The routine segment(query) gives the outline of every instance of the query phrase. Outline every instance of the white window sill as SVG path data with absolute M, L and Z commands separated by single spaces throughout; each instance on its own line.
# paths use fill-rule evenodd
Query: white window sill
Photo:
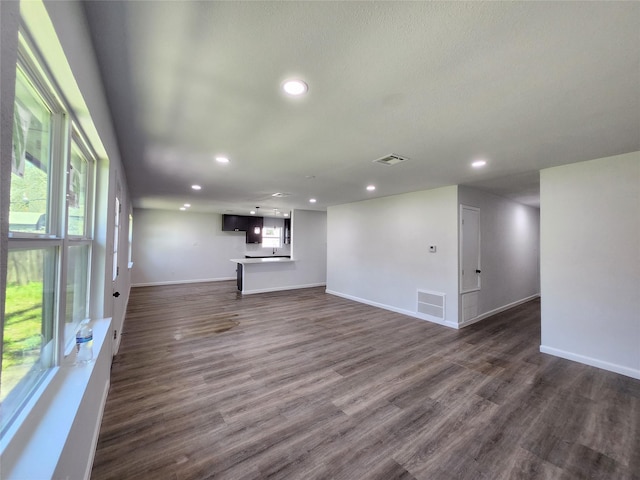
M 92 323 L 94 338 L 93 351 L 95 361 L 89 364 L 80 366 L 73 365 L 75 355 L 68 356 L 61 366 L 54 368 L 47 377 L 0 441 L 0 464 L 2 464 L 2 478 L 6 480 L 54 478 L 77 415 L 82 405 L 83 398 L 93 395 L 85 395 L 96 368 L 105 368 L 105 362 L 110 367 L 111 359 L 111 318 L 98 320 Z M 106 373 L 107 383 L 103 388 L 108 388 L 108 373 Z M 79 462 L 92 460 L 79 458 Z M 84 465 L 81 469 L 91 468 Z

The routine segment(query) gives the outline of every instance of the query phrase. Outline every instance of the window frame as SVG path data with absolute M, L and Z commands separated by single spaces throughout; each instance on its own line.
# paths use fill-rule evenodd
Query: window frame
M 65 220 L 66 232 L 65 236 L 71 241 L 93 240 L 95 205 L 96 175 L 97 156 L 83 138 L 76 124 L 72 120 L 71 125 L 71 136 L 66 170 L 67 174 L 65 191 L 69 194 L 71 179 L 70 173 L 71 167 L 71 154 L 74 144 L 87 163 L 84 222 L 84 230 L 82 235 L 72 234 L 68 233 L 69 218 L 69 205 L 65 210 L 66 219 Z
M 82 136 L 74 121 L 71 121 L 65 167 L 66 177 L 65 175 L 64 234 L 63 242 L 64 280 L 62 287 L 64 294 L 64 303 L 61 307 L 58 328 L 60 337 L 62 342 L 63 356 L 67 356 L 71 354 L 75 345 L 74 336 L 82 321 L 90 317 L 91 272 L 92 268 L 95 207 L 96 175 L 97 156 Z M 66 303 L 67 297 L 66 293 L 68 274 L 68 262 L 70 249 L 77 246 L 88 246 L 87 259 L 85 310 L 88 316 L 73 323 L 70 327 L 66 321 L 67 307 Z M 69 207 L 67 197 L 70 187 L 71 178 L 70 174 L 72 150 L 74 145 L 79 150 L 87 164 L 87 177 L 85 199 L 84 231 L 82 235 L 73 235 L 68 233 L 69 217 Z M 74 333 L 68 335 L 69 331 Z
M 262 230 L 262 244 L 263 248 L 282 248 L 283 244 L 283 231 L 284 231 L 283 227 L 274 226 L 270 227 L 265 226 Z M 265 235 L 266 230 L 275 230 L 277 233 L 277 235 Z M 269 241 L 265 243 L 265 239 L 277 240 L 277 245 L 269 245 Z
M 65 156 L 66 147 L 64 139 L 68 121 L 67 112 L 49 88 L 51 88 L 39 75 L 41 70 L 34 66 L 35 60 L 31 59 L 26 49 L 26 41 L 20 35 L 21 42 L 18 51 L 18 58 L 16 64 L 16 70 L 20 69 L 35 92 L 40 98 L 45 106 L 51 113 L 51 136 L 49 157 L 50 162 L 48 176 L 48 198 L 46 228 L 44 233 L 21 232 L 13 231 L 9 228 L 9 242 L 13 239 L 44 238 L 53 239 L 51 238 L 61 239 L 63 232 L 61 222 L 62 213 L 60 201 L 63 191 L 61 165 L 55 165 L 53 159 Z
M 34 395 L 39 395 L 40 387 L 56 368 L 70 362 L 66 360 L 75 350 L 74 335 L 81 321 L 75 322 L 73 327 L 69 329 L 66 319 L 67 276 L 68 270 L 69 249 L 76 246 L 87 246 L 85 298 L 86 316 L 90 317 L 92 269 L 94 249 L 97 167 L 97 154 L 73 119 L 74 112 L 63 100 L 44 62 L 33 45 L 25 28 L 21 25 L 19 33 L 18 51 L 15 69 L 19 70 L 51 115 L 47 195 L 46 232 L 20 232 L 8 230 L 7 247 L 9 253 L 22 250 L 53 249 L 52 272 L 43 282 L 52 281 L 53 295 L 50 318 L 41 318 L 40 323 L 42 331 L 49 329 L 52 338 L 41 348 L 40 358 L 45 358 L 46 362 L 35 377 L 22 384 L 27 374 L 22 377 L 14 387 L 19 393 L 18 397 L 13 395 L 14 389 L 8 393 L 2 405 L 2 422 L 0 426 L 0 437 L 14 430 L 21 420 L 25 406 L 33 404 Z M 72 145 L 76 146 L 87 162 L 87 180 L 85 199 L 85 216 L 83 235 L 68 235 L 69 207 L 67 197 L 69 190 Z M 0 347 L 0 355 L 4 354 L 4 341 Z M 11 396 L 11 402 L 6 402 Z M 72 334 L 65 335 L 72 330 Z

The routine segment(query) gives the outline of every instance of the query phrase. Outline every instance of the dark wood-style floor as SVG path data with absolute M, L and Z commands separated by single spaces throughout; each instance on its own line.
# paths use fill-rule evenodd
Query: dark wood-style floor
M 114 359 L 111 383 L 91 479 L 339 479 L 356 480 L 431 479 L 640 479 L 640 381 L 540 353 L 540 303 L 535 300 L 459 331 L 325 294 L 321 288 L 245 296 L 236 293 L 234 281 L 191 285 L 137 288 L 132 290 L 120 352 Z

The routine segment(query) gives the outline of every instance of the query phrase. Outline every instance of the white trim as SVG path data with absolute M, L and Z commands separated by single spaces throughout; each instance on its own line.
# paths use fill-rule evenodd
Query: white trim
M 481 270 L 481 212 L 480 208 L 461 204 L 459 204 L 459 208 L 458 235 L 459 239 L 458 252 L 458 261 L 459 293 L 461 295 L 463 294 L 481 290 L 481 278 L 478 273 L 477 286 L 467 290 L 463 290 L 463 278 L 462 271 L 463 263 L 462 254 L 464 238 L 463 237 L 463 210 L 465 209 L 475 211 L 478 213 L 478 230 L 477 234 L 478 254 L 476 270 Z
M 566 351 L 543 345 L 540 345 L 540 352 L 580 363 L 598 368 L 616 373 L 640 380 L 640 369 L 635 369 L 586 356 Z
M 199 283 L 216 282 L 223 281 L 236 280 L 235 276 L 233 277 L 226 277 L 203 279 L 181 280 L 177 280 L 157 282 L 147 282 L 132 284 L 131 288 L 140 287 L 156 286 L 171 285 L 186 284 Z
M 53 382 L 57 380 L 57 376 L 60 369 L 58 365 L 47 370 L 43 377 L 36 386 L 32 395 L 29 396 L 23 406 L 18 412 L 12 423 L 7 425 L 5 430 L 0 438 L 0 457 L 5 457 L 5 451 L 11 444 L 15 438 L 25 435 L 24 429 L 22 429 L 23 423 L 30 417 L 31 413 L 38 404 L 45 393 L 53 389 Z
M 115 338 L 112 337 L 112 358 L 118 353 L 122 338 L 122 332 L 124 328 L 124 324 L 126 319 L 126 313 L 128 310 L 128 303 L 131 296 L 130 288 L 128 293 L 127 291 L 126 299 L 123 311 L 123 316 L 122 321 L 120 327 L 120 331 L 118 331 L 112 327 L 111 330 L 116 333 Z
M 473 288 L 468 290 L 462 291 L 458 294 L 461 296 L 465 294 L 481 291 L 481 288 L 477 287 Z
M 480 321 L 484 319 L 502 312 L 534 299 L 540 297 L 539 293 L 527 297 L 519 300 L 518 300 L 484 313 L 473 318 L 465 322 L 459 322 L 459 328 L 465 327 Z
M 405 315 L 415 318 L 455 329 L 459 328 L 458 324 L 450 321 L 443 321 L 434 317 L 425 314 L 421 314 L 408 310 L 402 309 L 388 305 L 349 295 L 330 290 L 326 290 L 326 293 L 357 302 L 365 304 L 386 310 Z
M 105 384 L 101 398 L 101 402 L 98 415 L 96 417 L 96 421 L 93 436 L 91 441 L 90 458 L 89 456 L 84 478 L 86 480 L 90 480 L 93 465 L 97 448 L 101 426 L 107 399 L 110 387 L 110 381 Z
M 323 283 L 319 283 L 300 285 L 295 285 L 279 287 L 262 289 L 250 290 L 241 292 L 243 295 L 252 294 L 273 292 L 278 291 L 295 290 L 300 289 L 317 287 L 326 286 L 326 282 L 321 282 Z
M 109 359 L 99 358 L 109 343 L 111 318 L 97 320 L 92 323 L 94 334 L 94 362 L 83 366 L 75 366 L 72 358 L 68 358 L 63 365 L 53 369 L 50 379 L 31 400 L 30 409 L 16 418 L 16 430 L 11 436 L 4 435 L 0 440 L 4 480 L 40 478 L 52 478 L 63 454 L 69 437 L 73 431 L 76 417 L 81 409 L 97 363 L 104 367 L 103 363 L 111 363 L 109 351 Z M 102 419 L 102 413 L 96 417 L 93 435 L 96 445 Z M 104 409 L 110 382 L 107 382 L 102 393 L 102 400 L 100 408 Z

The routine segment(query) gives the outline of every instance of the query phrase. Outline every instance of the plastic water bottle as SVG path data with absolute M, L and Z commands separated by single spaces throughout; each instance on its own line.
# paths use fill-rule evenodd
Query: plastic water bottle
M 84 320 L 81 324 L 80 328 L 76 334 L 76 348 L 77 352 L 76 359 L 76 364 L 85 364 L 90 363 L 93 359 L 93 331 L 89 324 L 89 320 Z

